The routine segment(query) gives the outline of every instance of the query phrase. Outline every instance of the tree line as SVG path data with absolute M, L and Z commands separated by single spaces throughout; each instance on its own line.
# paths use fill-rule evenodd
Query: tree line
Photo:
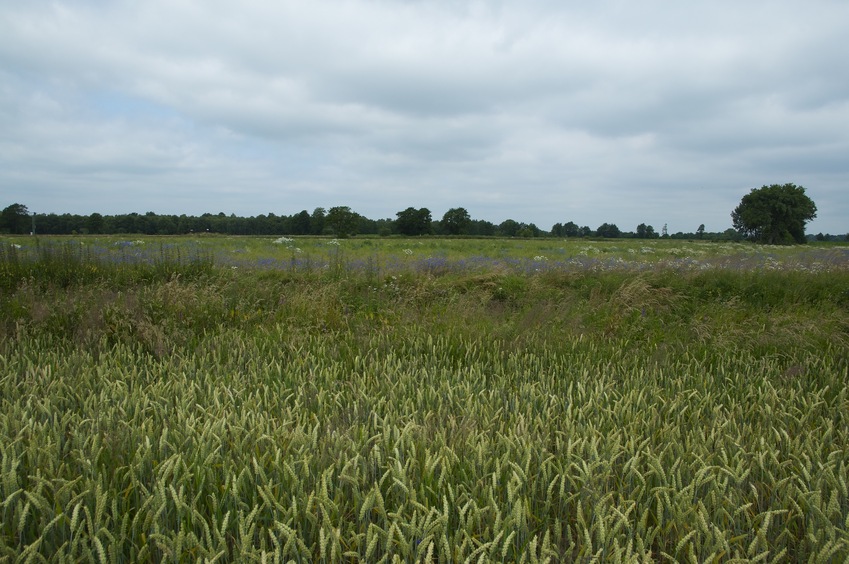
M 249 217 L 208 213 L 198 216 L 157 214 L 153 212 L 112 215 L 90 214 L 31 214 L 24 204 L 14 203 L 0 212 L 0 233 L 68 235 L 81 234 L 121 234 L 180 235 L 198 233 L 216 233 L 234 235 L 322 235 L 345 237 L 359 234 L 387 236 L 391 235 L 418 236 L 424 235 L 530 237 L 596 237 L 603 238 L 739 240 L 744 238 L 772 244 L 804 243 L 808 237 L 804 232 L 805 223 L 816 216 L 816 204 L 806 196 L 804 187 L 787 184 L 766 186 L 752 190 L 731 213 L 734 227 L 721 232 L 707 232 L 703 223 L 692 232 L 669 233 L 665 224 L 659 233 L 651 224 L 639 223 L 634 231 L 624 232 L 614 223 L 604 223 L 595 229 L 571 221 L 554 224 L 547 232 L 534 224 L 508 219 L 498 224 L 483 220 L 473 219 L 464 207 L 451 208 L 439 219 L 434 219 L 429 209 L 409 207 L 396 213 L 396 217 L 374 220 L 361 215 L 346 206 L 301 211 L 292 215 L 263 214 Z M 846 239 L 820 233 L 815 238 L 819 240 Z
M 206 213 L 199 216 L 147 213 L 134 213 L 111 215 L 96 213 L 85 215 L 65 213 L 31 214 L 24 204 L 12 204 L 0 212 L 0 233 L 15 234 L 75 235 L 80 234 L 121 234 L 176 235 L 207 233 L 235 235 L 322 235 L 345 237 L 354 235 L 407 236 L 441 235 L 481 237 L 492 236 L 515 237 L 572 237 L 635 238 L 650 239 L 664 237 L 676 238 L 737 239 L 736 232 L 708 233 L 701 225 L 695 232 L 668 234 L 664 231 L 658 234 L 651 225 L 639 224 L 633 232 L 622 231 L 613 223 L 605 223 L 592 230 L 589 226 L 580 226 L 572 221 L 554 224 L 550 230 L 541 229 L 534 224 L 508 219 L 498 224 L 485 220 L 471 218 L 467 210 L 461 207 L 449 209 L 440 219 L 434 220 L 430 209 L 410 207 L 396 213 L 396 217 L 374 220 L 357 213 L 346 206 L 301 211 L 292 215 L 263 214 L 249 217 Z

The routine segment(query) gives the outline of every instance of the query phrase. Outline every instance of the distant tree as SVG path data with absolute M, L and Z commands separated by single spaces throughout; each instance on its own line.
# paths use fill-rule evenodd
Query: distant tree
M 553 225 L 550 232 L 552 236 L 557 237 L 564 237 L 564 227 L 562 223 L 558 222 Z
M 377 222 L 374 220 L 358 214 L 358 223 L 356 233 L 361 234 L 378 234 L 378 229 Z
M 337 237 L 343 238 L 355 234 L 359 219 L 359 216 L 347 206 L 339 206 L 330 208 L 325 219 L 326 224 Z
M 175 215 L 160 215 L 156 233 L 162 235 L 173 235 L 178 234 L 179 218 Z M 259 234 L 258 230 L 255 234 Z
M 636 227 L 637 229 L 635 235 L 636 238 L 643 239 L 651 239 L 659 237 L 659 234 L 654 230 L 653 226 L 642 223 Z
M 392 227 L 394 223 L 393 219 L 387 218 L 376 220 L 376 233 L 381 236 L 388 236 L 392 234 Z
M 539 237 L 543 234 L 541 230 L 533 223 L 527 224 L 521 223 L 517 235 L 521 237 Z
M 463 207 L 449 209 L 443 216 L 441 223 L 442 229 L 447 233 L 453 235 L 465 234 L 471 223 L 471 219 L 468 211 Z
M 789 183 L 782 185 L 775 184 L 754 189 L 742 198 L 741 203 L 732 211 L 733 226 L 742 234 L 752 240 L 767 244 L 806 244 L 805 223 L 816 217 L 817 208 L 815 204 L 805 193 L 805 188 Z
M 575 237 L 579 236 L 580 230 L 579 226 L 570 220 L 565 225 L 561 223 L 556 223 L 552 228 L 551 235 L 555 237 Z
M 292 234 L 297 235 L 307 235 L 312 232 L 311 223 L 311 218 L 310 214 L 307 210 L 303 210 L 292 217 L 289 228 Z
M 617 226 L 614 224 L 603 223 L 596 231 L 596 235 L 599 237 L 610 238 L 617 238 L 620 236 L 621 232 Z
M 431 225 L 432 221 L 431 212 L 426 208 L 417 209 L 409 206 L 408 208 L 396 214 L 397 218 L 395 224 L 397 232 L 409 236 L 417 236 L 427 234 L 431 232 Z
M 104 219 L 102 215 L 96 212 L 91 214 L 88 218 L 87 223 L 87 228 L 89 233 L 94 234 L 99 234 L 103 232 L 104 224 Z
M 667 224 L 665 223 L 662 228 L 662 238 L 668 238 L 669 236 Z
M 491 236 L 495 235 L 497 227 L 492 222 L 484 220 L 472 220 L 472 221 L 468 229 L 470 235 L 483 236 Z
M 434 221 L 430 210 L 424 207 L 417 210 L 417 215 L 420 231 L 420 235 L 432 234 L 434 229 Z
M 593 233 L 589 226 L 582 226 L 578 231 L 578 236 L 581 237 L 588 237 L 592 235 Z
M 570 221 L 563 225 L 563 232 L 564 236 L 569 237 L 576 237 L 580 236 L 580 229 L 578 225 L 572 221 Z
M 700 224 L 696 232 L 697 237 L 701 240 L 704 236 L 705 232 L 705 226 L 704 224 Z
M 738 241 L 741 239 L 741 235 L 739 231 L 733 228 L 728 228 L 723 232 L 721 237 L 723 240 Z
M 22 234 L 29 233 L 31 229 L 32 219 L 26 206 L 18 203 L 16 203 L 7 207 L 0 212 L 0 232 L 4 232 L 16 234 Z
M 508 219 L 500 223 L 498 227 L 498 231 L 502 236 L 513 237 L 517 235 L 521 227 L 521 225 L 516 221 L 512 219 Z
M 322 207 L 317 207 L 313 212 L 310 219 L 310 226 L 312 234 L 316 235 L 320 235 L 324 233 L 326 222 L 326 210 Z

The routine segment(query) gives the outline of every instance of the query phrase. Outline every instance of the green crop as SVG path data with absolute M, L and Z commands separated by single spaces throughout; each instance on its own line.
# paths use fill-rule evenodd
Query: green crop
M 602 562 L 840 562 L 849 558 L 849 316 L 849 272 L 834 247 L 812 257 L 810 249 L 739 267 L 740 256 L 705 247 L 709 269 L 656 262 L 662 244 L 629 266 L 581 271 L 484 262 L 427 270 L 403 261 L 415 241 L 373 239 L 366 254 L 344 248 L 304 268 L 224 262 L 240 244 L 253 261 L 294 253 L 267 240 L 209 239 L 200 247 L 170 247 L 152 264 L 109 260 L 107 254 L 71 255 L 65 269 L 39 262 L 59 259 L 7 248 L 0 272 L 30 272 L 3 284 L 0 296 L 0 561 L 517 562 L 597 561 Z M 506 259 L 541 257 L 543 250 L 500 240 Z M 37 274 L 95 267 L 96 274 L 77 278 Z M 445 258 L 460 261 L 472 257 L 453 249 Z

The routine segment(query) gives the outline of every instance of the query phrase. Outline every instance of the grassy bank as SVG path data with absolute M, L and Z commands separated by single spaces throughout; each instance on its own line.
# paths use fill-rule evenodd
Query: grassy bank
M 0 306 L 0 557 L 120 561 L 199 560 L 362 561 L 710 560 L 825 561 L 849 556 L 849 420 L 849 315 L 849 274 L 843 249 L 765 250 L 757 247 L 535 242 L 403 241 L 283 241 L 223 239 L 184 242 L 152 240 L 122 247 L 112 240 L 60 241 L 4 249 Z

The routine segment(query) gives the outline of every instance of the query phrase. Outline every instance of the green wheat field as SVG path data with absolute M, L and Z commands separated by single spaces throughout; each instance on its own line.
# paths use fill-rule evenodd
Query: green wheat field
M 815 245 L 785 248 L 697 241 L 328 238 L 134 237 L 0 238 L 0 562 L 848 562 L 849 552 L 849 246 Z

